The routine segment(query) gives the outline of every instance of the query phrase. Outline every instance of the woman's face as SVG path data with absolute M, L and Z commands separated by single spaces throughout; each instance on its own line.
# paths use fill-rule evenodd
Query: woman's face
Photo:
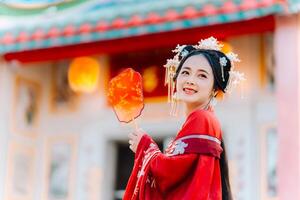
M 182 101 L 188 104 L 193 104 L 197 106 L 201 106 L 209 101 L 213 88 L 214 82 L 214 78 L 211 66 L 207 60 L 203 55 L 195 55 L 188 58 L 183 65 L 178 75 L 176 83 L 176 87 L 178 98 Z

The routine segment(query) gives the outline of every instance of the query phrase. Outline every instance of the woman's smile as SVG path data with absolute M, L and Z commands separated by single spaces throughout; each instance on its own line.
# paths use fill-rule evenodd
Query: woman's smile
M 188 95 L 192 95 L 198 92 L 196 89 L 189 87 L 184 87 L 183 89 L 184 93 Z

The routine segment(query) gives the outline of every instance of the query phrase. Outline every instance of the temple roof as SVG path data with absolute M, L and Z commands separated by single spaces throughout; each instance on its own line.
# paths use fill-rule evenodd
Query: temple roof
M 3 0 L 0 4 L 0 53 L 15 52 L 27 50 L 46 48 L 76 44 L 130 37 L 143 35 L 191 28 L 212 25 L 242 21 L 266 16 L 291 12 L 297 12 L 297 6 L 291 6 L 292 3 L 297 4 L 296 0 L 287 1 L 279 0 L 150 0 L 91 0 L 87 1 L 79 0 L 75 1 L 69 0 L 50 0 L 46 1 L 38 0 Z

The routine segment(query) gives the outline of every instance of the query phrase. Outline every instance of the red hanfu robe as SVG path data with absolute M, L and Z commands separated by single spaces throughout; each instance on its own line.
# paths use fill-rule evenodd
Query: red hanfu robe
M 211 108 L 208 110 L 195 110 L 189 116 L 174 140 L 170 144 L 164 153 L 161 152 L 153 140 L 146 134 L 141 139 L 136 150 L 134 167 L 128 182 L 123 200 L 222 200 L 221 180 L 219 160 L 222 151 L 221 144 L 221 132 L 220 125 Z

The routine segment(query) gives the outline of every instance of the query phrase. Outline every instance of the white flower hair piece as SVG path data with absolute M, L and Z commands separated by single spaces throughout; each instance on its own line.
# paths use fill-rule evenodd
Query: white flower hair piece
M 237 71 L 231 71 L 230 74 L 232 78 L 232 83 L 234 86 L 238 84 L 242 81 L 246 80 L 244 76 L 244 73 L 241 73 Z
M 212 50 L 221 51 L 221 50 L 224 45 L 220 44 L 217 40 L 216 38 L 212 37 L 205 39 L 201 39 L 201 41 L 197 43 L 199 44 L 194 46 L 196 49 L 203 49 Z
M 182 57 L 186 57 L 189 53 L 186 49 L 181 52 Z
M 236 62 L 240 62 L 240 58 L 239 60 L 238 55 L 232 52 L 228 52 L 230 53 L 226 53 L 226 55 L 231 62 L 232 64 L 233 69 L 234 67 L 234 63 Z
M 227 86 L 225 90 L 226 92 L 231 93 L 232 90 L 243 81 L 247 80 L 246 79 L 244 75 L 245 74 L 234 70 L 236 61 L 237 62 L 241 62 L 239 58 L 238 59 L 238 55 L 232 52 L 227 52 L 229 53 L 226 53 L 227 58 L 230 60 L 231 64 L 231 70 L 229 72 L 229 78 Z
M 246 79 L 244 75 L 244 73 L 239 73 L 241 72 L 231 70 L 229 73 L 230 77 L 229 79 L 228 86 L 226 88 L 226 92 L 229 92 L 229 94 L 232 90 L 234 88 L 243 81 L 247 80 Z
M 221 57 L 220 60 L 220 65 L 222 66 L 226 66 L 227 64 L 227 59 L 225 57 Z
M 180 45 L 178 44 L 174 50 L 171 51 L 174 52 L 178 54 L 188 45 Z

